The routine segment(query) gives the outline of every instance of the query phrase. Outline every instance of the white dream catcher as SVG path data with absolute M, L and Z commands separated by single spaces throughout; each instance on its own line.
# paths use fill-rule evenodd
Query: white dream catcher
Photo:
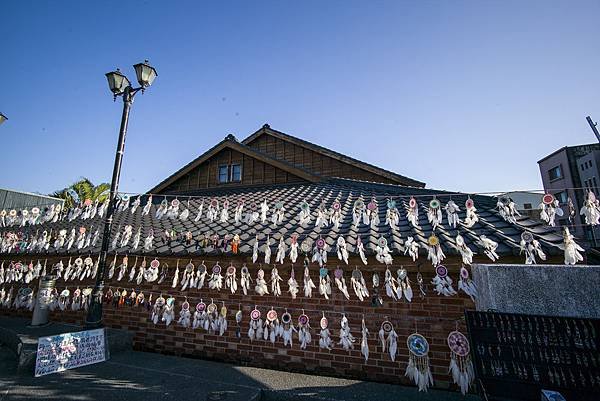
M 247 295 L 250 288 L 250 287 L 252 280 L 247 266 L 244 264 L 241 269 L 241 273 L 240 284 L 242 288 L 244 295 Z
M 269 293 L 266 281 L 264 278 L 264 270 L 261 268 L 258 269 L 256 281 L 255 291 L 258 295 L 262 296 Z
M 397 289 L 396 280 L 388 266 L 387 265 L 384 277 L 384 286 L 386 291 L 386 295 L 394 300 L 397 300 Z
M 312 337 L 310 331 L 311 327 L 309 323 L 310 319 L 304 312 L 302 309 L 302 314 L 298 318 L 298 337 L 300 344 L 300 349 L 306 349 L 307 345 L 311 343 Z
M 564 213 L 559 206 L 559 201 L 552 194 L 548 193 L 542 197 L 542 201 L 538 207 L 540 210 L 540 219 L 546 222 L 550 226 L 554 227 L 556 225 L 555 220 L 556 216 L 562 217 Z
M 375 198 L 373 197 L 367 205 L 366 209 L 363 214 L 363 221 L 365 225 L 369 225 L 374 228 L 378 226 L 380 222 L 378 210 L 378 206 Z
M 323 200 L 317 209 L 317 217 L 315 223 L 315 228 L 323 228 L 328 226 L 328 222 L 329 218 L 327 209 L 325 204 Z
M 419 245 L 417 241 L 416 242 L 412 236 L 408 236 L 404 244 L 404 255 L 408 254 L 412 259 L 414 263 L 418 258 L 419 249 Z
M 281 294 L 280 282 L 284 279 L 279 275 L 278 270 L 276 266 L 273 266 L 272 270 L 271 271 L 271 290 L 273 295 L 279 297 Z
M 516 207 L 516 205 L 513 200 L 508 197 L 502 196 L 504 197 L 499 198 L 496 207 L 498 210 L 501 217 L 506 221 L 513 224 L 517 223 L 516 217 L 521 216 Z
M 290 271 L 290 277 L 287 282 L 288 286 L 288 291 L 293 299 L 296 299 L 296 297 L 299 291 L 299 287 L 298 283 L 295 278 L 295 274 L 293 264 Z
M 261 313 L 256 307 L 251 311 L 250 316 L 250 321 L 249 325 L 248 336 L 251 341 L 256 340 L 262 339 L 263 333 L 263 329 L 261 317 Z
M 334 272 L 334 280 L 339 290 L 340 290 L 347 300 L 351 299 L 350 298 L 346 282 L 343 274 L 343 270 L 338 266 Z
M 185 221 L 189 218 L 190 212 L 190 200 L 188 199 L 187 203 L 187 207 L 181 212 L 179 216 L 179 220 L 184 221 Z
M 291 239 L 289 257 L 292 263 L 295 263 L 297 259 L 298 255 L 298 246 L 299 248 L 298 239 L 298 235 L 296 234 L 292 234 Z
M 446 212 L 449 226 L 452 228 L 456 228 L 459 223 L 460 223 L 460 218 L 458 214 L 460 210 L 459 206 L 451 199 L 450 199 L 447 203 L 444 208 Z
M 411 197 L 408 204 L 407 213 L 407 219 L 411 224 L 412 226 L 416 228 L 420 228 L 419 223 L 419 214 L 418 203 L 414 197 Z
M 216 322 L 217 328 L 220 336 L 223 336 L 226 331 L 228 327 L 227 316 L 227 308 L 224 303 L 222 301 L 222 305 L 219 311 L 219 315 Z
M 155 325 L 158 324 L 160 317 L 163 313 L 165 306 L 166 301 L 165 300 L 161 294 L 155 301 L 152 312 L 151 319 Z
M 280 239 L 277 251 L 275 262 L 278 263 L 283 264 L 287 250 L 287 247 L 284 240 L 283 235 L 282 235 Z
M 364 265 L 367 265 L 367 259 L 365 253 L 365 249 L 360 236 L 357 236 L 356 248 L 356 252 L 358 253 L 360 258 Z
M 463 291 L 466 294 L 474 301 L 477 296 L 477 288 L 475 284 L 470 277 L 469 270 L 463 265 L 460 270 L 460 277 L 458 283 L 458 289 Z
M 386 224 L 394 231 L 398 230 L 399 219 L 400 217 L 395 201 L 390 198 L 387 202 L 387 207 L 385 224 Z
M 266 197 L 264 198 L 262 203 L 260 205 L 260 214 L 261 222 L 264 223 L 267 221 L 267 214 L 269 210 L 269 208 Z
M 324 239 L 320 238 L 315 241 L 315 245 L 313 249 L 313 253 L 312 262 L 315 262 L 322 266 L 327 263 L 327 256 L 328 246 Z
M 463 395 L 467 393 L 475 378 L 473 366 L 470 355 L 470 345 L 466 336 L 457 330 L 456 330 L 448 334 L 447 343 L 450 350 L 451 359 L 450 361 L 449 370 L 455 384 L 459 386 Z
M 328 269 L 324 266 L 322 266 L 319 271 L 319 293 L 325 297 L 325 299 L 329 299 L 329 295 L 331 295 L 331 281 L 328 273 Z
M 458 233 L 455 239 L 456 245 L 460 253 L 462 258 L 462 262 L 465 264 L 470 265 L 472 264 L 473 256 L 473 251 L 467 246 L 463 237 L 459 234 Z
M 172 297 L 168 297 L 165 304 L 161 319 L 161 321 L 165 322 L 166 326 L 168 327 L 174 319 L 175 317 L 174 306 L 175 308 L 175 298 Z
M 397 300 L 401 300 L 403 296 L 407 302 L 411 302 L 413 297 L 413 293 L 408 276 L 408 271 L 403 267 L 397 270 L 397 277 L 396 284 L 397 282 L 396 293 Z
M 142 216 L 148 215 L 151 209 L 152 203 L 152 195 L 149 195 L 145 204 L 142 210 Z
M 365 359 L 365 363 L 368 361 L 369 353 L 368 341 L 369 331 L 366 326 L 365 322 L 364 317 L 364 315 L 361 321 L 361 353 Z
M 242 311 L 241 308 L 241 304 L 239 304 L 238 309 L 238 310 L 235 315 L 236 324 L 236 328 L 235 335 L 238 339 L 241 338 L 241 324 L 243 317 Z
M 255 202 L 250 202 L 250 206 L 245 215 L 244 222 L 250 226 L 253 226 L 260 216 L 257 206 Z
M 354 344 L 356 340 L 352 334 L 350 329 L 348 320 L 345 314 L 342 317 L 340 324 L 340 328 L 339 335 L 340 339 L 337 345 L 342 345 L 345 351 L 349 351 L 354 349 Z
M 201 289 L 203 288 L 206 277 L 208 273 L 207 267 L 206 266 L 202 260 L 202 263 L 197 267 L 196 276 L 196 288 Z
M 397 342 L 398 336 L 394 329 L 393 324 L 389 320 L 385 320 L 381 325 L 378 335 L 382 349 L 382 353 L 388 352 L 391 360 L 395 361 L 396 354 L 397 350 Z
M 285 208 L 282 201 L 279 201 L 275 203 L 275 208 L 273 212 L 271 217 L 271 221 L 274 225 L 278 225 L 282 223 L 285 216 Z
M 427 391 L 428 387 L 433 385 L 433 379 L 430 368 L 428 355 L 429 349 L 429 344 L 425 337 L 416 332 L 407 337 L 407 344 L 409 352 L 409 361 L 406 369 L 405 376 L 415 383 L 419 390 L 420 391 Z
M 469 196 L 468 198 L 465 202 L 466 216 L 463 223 L 465 227 L 469 228 L 473 227 L 475 223 L 479 222 L 479 218 L 477 214 L 477 210 L 475 206 L 474 202 Z
M 225 284 L 226 288 L 230 289 L 231 293 L 234 294 L 236 293 L 238 287 L 236 275 L 237 270 L 233 264 L 230 264 L 226 271 Z
M 198 208 L 198 210 L 196 216 L 194 220 L 195 222 L 199 222 L 201 220 L 203 213 L 204 204 L 204 200 L 202 199 Z
M 206 215 L 210 222 L 214 221 L 218 218 L 219 214 L 219 204 L 218 199 L 214 198 L 210 200 L 207 211 Z
M 178 218 L 179 214 L 180 201 L 177 198 L 172 200 L 170 205 L 167 211 L 166 216 L 171 219 L 175 219 Z
M 155 216 L 156 219 L 160 220 L 167 212 L 169 206 L 168 202 L 165 197 L 160 204 L 156 211 Z
M 176 288 L 179 282 L 179 277 L 180 273 L 179 268 L 179 261 L 178 259 L 176 265 L 176 269 L 172 282 L 172 288 Z
M 288 345 L 292 348 L 293 338 L 293 333 L 297 332 L 297 330 L 294 326 L 292 319 L 291 314 L 288 313 L 287 309 L 282 315 L 281 319 L 282 325 L 282 335 L 284 346 Z
M 277 337 L 281 337 L 283 334 L 283 328 L 279 321 L 277 312 L 272 308 L 266 314 L 265 324 L 263 331 L 263 340 L 270 340 L 273 345 Z
M 299 223 L 302 227 L 306 227 L 306 225 L 310 223 L 311 219 L 311 214 L 310 207 L 309 203 L 305 200 L 303 200 L 300 205 L 300 211 L 298 217 Z
M 345 262 L 347 266 L 348 262 L 348 258 L 349 256 L 346 242 L 343 236 L 339 236 L 336 242 L 336 247 L 338 259 Z
M 563 237 L 564 239 L 564 258 L 565 264 L 569 265 L 573 265 L 584 260 L 583 256 L 580 252 L 584 252 L 584 249 L 575 242 L 573 235 L 571 235 L 568 228 L 564 227 Z
M 331 338 L 331 334 L 328 328 L 328 320 L 325 316 L 323 311 L 322 319 L 321 317 L 320 322 L 320 327 L 321 329 L 319 335 L 319 348 L 324 349 L 331 350 L 333 346 L 333 342 Z
M 376 249 L 375 247 L 377 261 L 383 264 L 389 265 L 393 263 L 393 259 L 390 253 L 391 252 L 388 246 L 388 240 L 382 236 L 378 239 Z
M 428 221 L 432 225 L 432 229 L 435 230 L 438 226 L 442 224 L 443 214 L 442 215 L 441 204 L 435 197 L 429 202 L 429 206 L 427 212 Z
M 117 276 L 117 281 L 121 281 L 127 271 L 128 265 L 128 257 L 126 256 L 124 257 L 123 258 L 121 264 L 120 264 Z M 78 260 L 80 259 L 79 257 Z
M 221 209 L 219 221 L 222 223 L 227 223 L 229 219 L 229 200 L 227 199 L 226 198 L 223 202 L 222 209 Z
M 600 202 L 592 191 L 588 191 L 582 207 L 581 206 L 580 215 L 585 216 L 585 224 L 589 224 L 593 226 L 600 224 Z
M 439 265 L 435 267 L 436 274 L 431 282 L 434 286 L 434 289 L 438 295 L 452 296 L 457 294 L 452 285 L 453 281 L 448 274 L 448 270 L 444 265 Z
M 153 229 L 151 228 L 150 227 L 148 235 L 145 239 L 144 242 L 144 249 L 145 251 L 149 251 L 153 249 L 154 233 Z
M 191 260 L 190 261 L 184 268 L 182 277 L 181 282 L 181 291 L 185 291 L 188 287 L 188 285 L 191 289 L 191 287 L 190 283 L 194 276 L 194 266 Z
M 221 273 L 222 269 L 218 262 L 213 266 L 213 267 L 211 271 L 211 275 L 209 279 L 208 284 L 209 289 L 215 289 L 219 292 L 222 288 L 223 282 L 223 277 Z
M 499 255 L 496 252 L 497 246 L 498 248 L 498 243 L 488 238 L 484 235 L 481 235 L 478 240 L 478 245 L 480 245 L 484 250 L 484 254 L 490 259 L 495 262 L 499 259 Z
M 194 330 L 198 328 L 204 328 L 204 324 L 207 319 L 206 304 L 204 303 L 202 299 L 201 299 L 199 303 L 196 305 L 194 314 L 193 318 L 192 327 Z
M 253 246 L 252 261 L 254 264 L 258 260 L 259 246 L 258 234 L 257 236 L 256 234 L 254 244 Z
M 525 231 L 521 233 L 520 249 L 520 253 L 525 252 L 526 261 L 524 262 L 527 264 L 536 264 L 536 256 L 542 260 L 546 260 L 546 256 L 542 248 L 540 243 L 534 237 L 530 232 Z
M 353 226 L 357 229 L 362 219 L 363 214 L 365 209 L 364 201 L 360 198 L 354 202 L 354 203 L 352 211 L 353 219 Z
M 367 287 L 365 280 L 361 271 L 356 266 L 355 269 L 352 273 L 351 279 L 351 283 L 354 291 L 357 297 L 362 301 L 370 296 Z
M 178 324 L 185 328 L 189 328 L 191 325 L 191 315 L 189 302 L 187 300 L 187 296 L 182 304 L 179 315 Z
M 340 202 L 336 199 L 332 204 L 329 214 L 330 223 L 334 226 L 335 230 L 339 230 L 339 226 L 342 219 L 342 215 L 341 213 L 342 207 Z
M 268 234 L 266 240 L 264 247 L 264 263 L 268 265 L 269 264 L 270 264 L 271 253 L 270 242 L 270 237 Z
M 309 263 L 308 258 L 305 258 L 304 263 L 304 272 L 303 277 L 304 291 L 305 297 L 311 298 L 312 296 L 312 290 L 316 288 L 315 284 L 310 276 Z
M 240 198 L 237 202 L 235 209 L 234 216 L 234 221 L 236 225 L 241 223 L 243 217 L 244 201 Z
M 434 233 L 428 239 L 428 254 L 427 259 L 430 260 L 434 267 L 441 263 L 446 257 L 441 247 L 439 239 Z

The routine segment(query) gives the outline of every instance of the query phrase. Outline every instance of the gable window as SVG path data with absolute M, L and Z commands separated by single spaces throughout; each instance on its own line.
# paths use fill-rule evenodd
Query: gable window
M 221 183 L 237 182 L 241 182 L 241 164 L 231 164 L 229 165 L 220 165 L 218 168 L 218 182 Z
M 532 204 L 530 203 L 524 203 L 523 207 L 524 207 L 525 210 L 532 209 Z
M 549 170 L 548 173 L 550 181 L 557 180 L 563 178 L 563 174 L 562 169 L 560 165 L 557 166 Z
M 566 204 L 568 201 L 568 197 L 566 191 L 563 191 L 555 194 L 555 198 L 561 203 L 559 204 Z

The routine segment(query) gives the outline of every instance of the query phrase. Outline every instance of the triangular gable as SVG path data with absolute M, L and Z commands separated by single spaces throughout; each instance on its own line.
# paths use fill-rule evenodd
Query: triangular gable
M 151 189 L 147 193 L 157 194 L 161 193 L 169 188 L 173 184 L 198 168 L 204 163 L 211 160 L 212 157 L 227 149 L 238 152 L 256 161 L 274 168 L 278 171 L 282 171 L 300 179 L 310 182 L 318 182 L 320 177 L 310 172 L 287 163 L 285 161 L 276 159 L 255 150 L 238 142 L 233 135 L 228 135 L 225 139 L 192 161 Z
M 330 163 L 331 169 L 323 168 L 321 173 L 305 163 L 304 167 L 308 170 L 319 175 L 363 180 L 397 184 L 405 186 L 425 187 L 425 183 L 395 173 L 359 160 L 350 157 L 337 152 L 287 134 L 273 129 L 267 123 L 263 127 L 242 141 L 243 144 L 253 148 L 260 148 L 261 142 L 265 140 L 265 136 L 270 136 L 272 137 L 314 153 L 325 159 L 325 163 Z M 296 163 L 292 160 L 286 160 L 290 157 L 286 151 L 280 152 L 277 154 L 267 151 L 260 151 L 278 159 L 285 160 L 297 166 L 303 163 Z

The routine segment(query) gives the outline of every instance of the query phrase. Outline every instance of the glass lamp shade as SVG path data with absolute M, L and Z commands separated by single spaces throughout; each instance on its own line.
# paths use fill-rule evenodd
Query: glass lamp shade
M 0 112 L 0 125 L 5 122 L 8 118 Z
M 130 82 L 125 75 L 122 74 L 118 68 L 117 70 L 109 73 L 105 74 L 106 75 L 111 92 L 116 95 L 123 92 L 127 86 L 130 86 Z
M 145 60 L 145 62 L 134 65 L 134 67 L 137 77 L 138 83 L 144 88 L 149 87 L 153 82 L 157 76 L 157 72 L 156 72 L 155 68 L 149 65 L 148 60 Z

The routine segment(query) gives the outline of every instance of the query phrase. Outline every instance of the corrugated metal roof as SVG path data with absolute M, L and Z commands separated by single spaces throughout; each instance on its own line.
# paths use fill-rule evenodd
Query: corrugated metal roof
M 31 193 L 0 188 L 0 210 L 21 209 L 30 208 L 36 206 L 42 208 L 48 206 L 59 203 L 62 204 L 65 202 L 61 199 L 43 195 Z

